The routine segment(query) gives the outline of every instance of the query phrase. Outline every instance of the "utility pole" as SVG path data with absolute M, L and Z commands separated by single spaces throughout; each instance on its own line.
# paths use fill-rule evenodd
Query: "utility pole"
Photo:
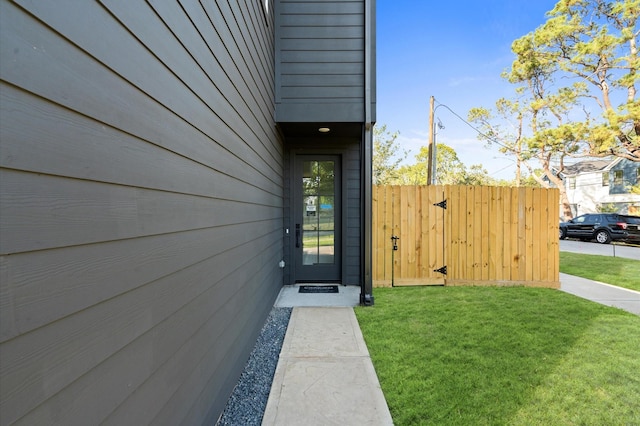
M 427 185 L 431 185 L 432 183 L 433 167 L 434 145 L 434 104 L 435 100 L 433 95 L 430 98 L 429 124 L 428 154 Z

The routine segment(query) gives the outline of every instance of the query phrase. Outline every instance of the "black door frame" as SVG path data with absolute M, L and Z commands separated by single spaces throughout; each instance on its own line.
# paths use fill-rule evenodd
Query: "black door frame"
M 344 213 L 345 197 L 342 154 L 333 152 L 309 152 L 296 150 L 291 156 L 291 199 L 290 210 L 291 223 L 290 254 L 293 268 L 291 279 L 292 283 L 299 282 L 336 282 L 341 283 L 344 278 L 344 270 L 345 266 L 342 257 L 345 242 L 344 233 Z M 327 160 L 335 161 L 336 166 L 335 173 L 336 182 L 335 187 L 335 226 L 334 230 L 335 246 L 335 262 L 333 267 L 329 266 L 323 267 L 322 265 L 306 266 L 302 265 L 302 257 L 300 243 L 302 236 L 296 228 L 301 221 L 303 215 L 301 186 L 302 176 L 302 165 L 305 160 L 316 160 L 320 161 Z M 303 267 L 307 271 L 302 271 Z M 308 274 L 318 274 L 314 276 Z

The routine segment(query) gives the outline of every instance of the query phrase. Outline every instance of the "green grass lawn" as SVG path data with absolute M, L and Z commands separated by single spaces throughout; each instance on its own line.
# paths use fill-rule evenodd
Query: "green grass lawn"
M 410 288 L 378 288 L 374 291 L 376 302 L 373 307 L 357 307 L 356 313 L 392 415 L 397 425 L 640 425 L 640 317 L 579 298 L 556 290 L 518 287 L 414 287 Z
M 638 291 L 640 291 L 640 261 L 617 257 L 593 255 L 581 254 L 566 252 L 560 252 L 560 272 L 578 276 L 626 288 Z

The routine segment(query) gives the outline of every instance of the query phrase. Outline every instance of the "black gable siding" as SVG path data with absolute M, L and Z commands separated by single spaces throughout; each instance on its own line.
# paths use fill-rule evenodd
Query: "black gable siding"
M 375 0 L 277 0 L 275 4 L 275 81 L 276 119 L 285 136 L 285 157 L 289 160 L 300 154 L 310 155 L 319 154 L 341 155 L 342 161 L 342 230 L 343 244 L 341 248 L 342 280 L 344 284 L 369 285 L 366 241 L 370 226 L 366 218 L 370 201 L 370 184 L 365 172 L 370 165 L 370 129 L 375 120 L 376 89 L 375 80 Z M 293 229 L 291 200 L 285 197 L 285 228 Z M 294 256 L 288 246 L 294 238 L 290 235 L 285 240 L 285 257 L 289 265 L 293 264 Z M 289 283 L 295 280 L 295 271 L 286 268 L 284 282 Z M 320 137 L 317 130 L 322 127 L 331 128 L 330 133 Z M 285 195 L 291 194 L 291 187 L 285 187 Z M 292 177 L 286 174 L 285 183 Z M 291 167 L 287 160 L 285 167 Z
M 2 2 L 0 13 L 1 50 L 0 253 L 0 424 L 65 424 L 195 424 L 216 421 L 283 281 L 278 262 L 282 258 L 283 146 L 273 124 L 274 108 L 273 23 L 268 24 L 260 2 L 126 2 L 105 0 L 101 2 Z
M 348 1 L 340 0 L 279 0 L 276 5 L 276 122 L 364 122 L 365 64 L 365 5 L 363 0 Z

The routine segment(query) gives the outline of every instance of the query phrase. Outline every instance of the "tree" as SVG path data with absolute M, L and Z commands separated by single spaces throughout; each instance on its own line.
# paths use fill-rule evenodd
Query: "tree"
M 564 181 L 559 174 L 563 171 L 566 157 L 574 155 L 579 152 L 584 133 L 584 126 L 577 126 L 568 120 L 568 116 L 577 101 L 578 95 L 573 91 L 562 91 L 548 95 L 546 88 L 553 81 L 542 64 L 531 68 L 525 73 L 518 69 L 516 64 L 512 69 L 509 78 L 525 83 L 525 87 L 520 90 L 521 98 L 517 102 L 501 99 L 496 102 L 497 115 L 487 108 L 474 108 L 469 113 L 469 120 L 479 125 L 481 132 L 478 137 L 490 143 L 498 143 L 501 147 L 501 152 L 515 156 L 518 165 L 516 182 L 517 186 L 521 186 L 520 165 L 524 165 L 529 171 L 529 176 L 541 186 L 548 188 L 552 182 L 559 190 L 564 217 L 573 217 Z M 536 173 L 532 163 L 535 159 L 539 163 L 541 173 Z M 511 123 L 513 130 L 505 127 L 504 122 Z
M 578 154 L 585 134 L 585 127 L 572 121 L 568 118 L 583 92 L 579 86 L 548 93 L 547 87 L 553 86 L 553 64 L 543 61 L 532 63 L 525 63 L 515 60 L 510 71 L 503 75 L 512 82 L 523 84 L 517 90 L 520 99 L 515 100 L 499 99 L 496 103 L 495 112 L 486 108 L 473 108 L 469 113 L 469 120 L 480 126 L 479 138 L 491 143 L 499 143 L 501 152 L 515 156 L 517 164 L 516 184 L 521 186 L 520 165 L 527 167 L 530 176 L 542 187 L 549 187 L 552 182 L 559 190 L 564 217 L 573 217 L 564 182 L 560 175 L 563 170 L 566 157 Z M 541 168 L 542 174 L 535 173 L 531 160 L 536 160 Z M 514 42 L 528 44 L 529 39 Z
M 640 105 L 635 98 L 637 94 L 635 85 L 639 78 L 638 37 L 640 33 L 637 25 L 640 14 L 640 0 L 560 0 L 549 13 L 546 23 L 513 43 L 512 48 L 517 57 L 508 76 L 511 82 L 530 82 L 538 76 L 542 76 L 556 85 L 556 94 L 572 97 L 582 102 L 574 102 L 574 107 L 583 111 L 582 120 L 574 120 L 570 123 L 565 123 L 557 136 L 569 132 L 582 138 L 580 142 L 587 145 L 580 150 L 593 156 L 604 156 L 613 155 L 640 162 Z M 573 78 L 575 83 L 565 86 L 558 86 L 561 77 Z M 591 105 L 599 108 L 599 117 L 593 117 Z
M 469 167 L 465 174 L 465 177 L 463 181 L 458 184 L 467 185 L 479 186 L 482 185 L 496 185 L 497 183 L 494 179 L 490 177 L 487 170 L 480 164 L 474 164 Z
M 461 184 L 467 180 L 467 172 L 466 167 L 459 158 L 455 150 L 444 143 L 436 143 L 435 160 L 434 179 L 436 184 L 445 185 L 450 185 Z M 418 161 L 426 161 L 428 158 L 427 154 L 428 148 L 424 146 L 416 157 Z
M 459 159 L 454 149 L 443 143 L 436 143 L 436 157 L 435 178 L 436 184 L 445 185 L 488 185 L 494 183 L 486 170 L 480 165 L 472 165 L 469 170 Z M 424 185 L 428 184 L 428 163 L 429 159 L 427 146 L 423 146 L 415 157 L 416 163 L 411 165 L 407 165 L 400 168 L 398 172 L 398 183 L 410 185 Z
M 506 179 L 503 179 L 496 181 L 495 185 L 498 186 L 513 187 L 517 186 L 524 187 L 530 187 L 537 188 L 546 187 L 549 185 L 541 185 L 539 181 L 534 178 L 533 175 L 529 175 L 525 174 L 521 178 L 519 185 L 515 185 L 515 179 L 510 180 Z
M 479 107 L 471 109 L 468 115 L 468 120 L 479 125 L 481 132 L 477 138 L 484 140 L 489 144 L 499 144 L 501 153 L 515 156 L 516 160 L 516 167 L 515 186 L 521 186 L 522 173 L 521 168 L 523 162 L 528 165 L 525 160 L 524 141 L 524 117 L 527 111 L 520 102 L 501 98 L 496 103 L 496 112 L 500 121 L 496 121 L 493 112 L 486 108 Z
M 379 185 L 392 184 L 396 182 L 399 164 L 406 158 L 407 154 L 399 145 L 397 139 L 399 132 L 389 133 L 385 124 L 380 127 L 374 127 L 373 136 L 372 177 L 373 184 Z
M 482 133 L 480 138 L 500 145 L 502 152 L 515 156 L 517 165 L 525 165 L 540 185 L 547 187 L 551 182 L 559 189 L 564 217 L 573 217 L 561 174 L 567 157 L 614 155 L 640 162 L 640 107 L 636 101 L 635 83 L 638 78 L 637 70 L 639 65 L 637 46 L 638 31 L 635 27 L 640 13 L 640 0 L 560 0 L 549 14 L 547 22 L 534 31 L 514 41 L 511 47 L 516 56 L 511 68 L 502 75 L 517 86 L 515 100 L 500 99 L 496 103 L 495 112 L 484 108 L 473 108 L 468 119 L 480 125 Z M 539 162 L 543 175 L 534 174 L 531 162 L 534 158 Z M 594 117 L 590 100 L 601 109 L 600 117 Z M 502 123 L 511 123 L 511 130 L 507 130 Z M 614 99 L 620 99 L 619 104 L 614 106 Z

